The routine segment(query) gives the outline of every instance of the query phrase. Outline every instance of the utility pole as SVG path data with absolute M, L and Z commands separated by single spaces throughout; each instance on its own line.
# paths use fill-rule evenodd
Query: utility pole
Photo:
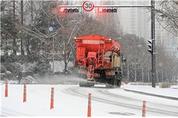
M 141 73 L 142 82 L 144 82 L 144 81 L 143 77 L 144 79 L 143 71 L 143 67 L 141 68 L 142 74 Z
M 15 12 L 15 8 L 16 8 L 15 4 L 15 0 L 13 0 L 13 25 L 15 30 L 15 24 L 16 20 L 14 19 L 16 19 Z M 13 34 L 13 52 L 16 56 L 16 46 L 17 48 L 16 41 L 16 34 Z
M 23 0 L 21 0 L 21 24 L 23 27 Z M 21 35 L 21 55 L 24 55 L 23 44 L 23 40 Z M 23 31 L 20 32 L 23 33 Z
M 137 80 L 137 68 L 135 63 L 135 83 Z
M 162 71 L 162 75 L 161 73 L 162 77 L 162 81 L 160 82 L 163 82 L 163 69 Z
M 152 75 L 152 87 L 154 87 L 155 89 L 156 83 L 156 56 L 155 41 L 155 1 L 153 0 L 151 0 L 151 34 L 152 46 L 151 61 L 152 65 L 151 63 L 152 67 L 151 71 Z
M 55 43 L 54 37 L 53 35 L 52 39 L 53 37 L 53 75 L 54 73 L 54 60 L 55 48 L 54 41 Z
M 128 78 L 127 76 L 129 82 L 130 80 L 130 76 L 129 65 L 127 65 L 127 74 Z

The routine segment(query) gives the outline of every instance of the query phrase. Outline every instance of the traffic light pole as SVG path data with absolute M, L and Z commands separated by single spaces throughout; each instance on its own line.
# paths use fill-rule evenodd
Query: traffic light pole
M 154 87 L 155 89 L 156 83 L 156 55 L 155 51 L 156 53 L 155 44 L 155 1 L 153 0 L 151 0 L 151 34 L 152 46 L 151 61 L 152 65 L 151 63 L 152 67 L 151 71 L 152 75 L 152 87 Z

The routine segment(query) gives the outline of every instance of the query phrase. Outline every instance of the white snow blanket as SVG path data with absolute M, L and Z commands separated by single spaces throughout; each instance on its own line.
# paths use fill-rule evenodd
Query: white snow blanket
M 150 86 L 138 85 L 133 85 L 127 84 L 129 85 L 124 85 L 123 88 L 127 90 L 131 90 L 140 92 L 152 94 L 157 95 L 169 97 L 173 97 L 178 98 L 178 89 L 173 89 L 177 87 L 175 86 L 171 88 L 157 88 L 159 87 L 154 88 Z

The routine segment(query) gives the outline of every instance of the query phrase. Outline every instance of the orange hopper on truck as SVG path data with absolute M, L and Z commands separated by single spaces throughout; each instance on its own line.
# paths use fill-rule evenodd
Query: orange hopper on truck
M 83 83 L 85 82 L 80 83 L 80 86 L 94 86 L 95 83 L 106 83 L 107 85 L 111 85 L 120 86 L 121 84 L 121 80 L 122 76 L 121 71 L 121 60 L 120 49 L 120 45 L 118 41 L 105 36 L 97 35 L 84 35 L 76 37 L 75 38 L 75 46 L 76 50 L 75 65 L 76 66 L 79 68 L 79 73 L 87 78 L 87 82 Z

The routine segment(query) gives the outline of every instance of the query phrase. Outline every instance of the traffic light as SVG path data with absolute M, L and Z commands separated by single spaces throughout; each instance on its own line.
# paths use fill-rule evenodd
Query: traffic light
M 153 53 L 153 49 L 152 46 L 153 48 L 152 44 L 152 40 L 148 40 L 148 52 Z

